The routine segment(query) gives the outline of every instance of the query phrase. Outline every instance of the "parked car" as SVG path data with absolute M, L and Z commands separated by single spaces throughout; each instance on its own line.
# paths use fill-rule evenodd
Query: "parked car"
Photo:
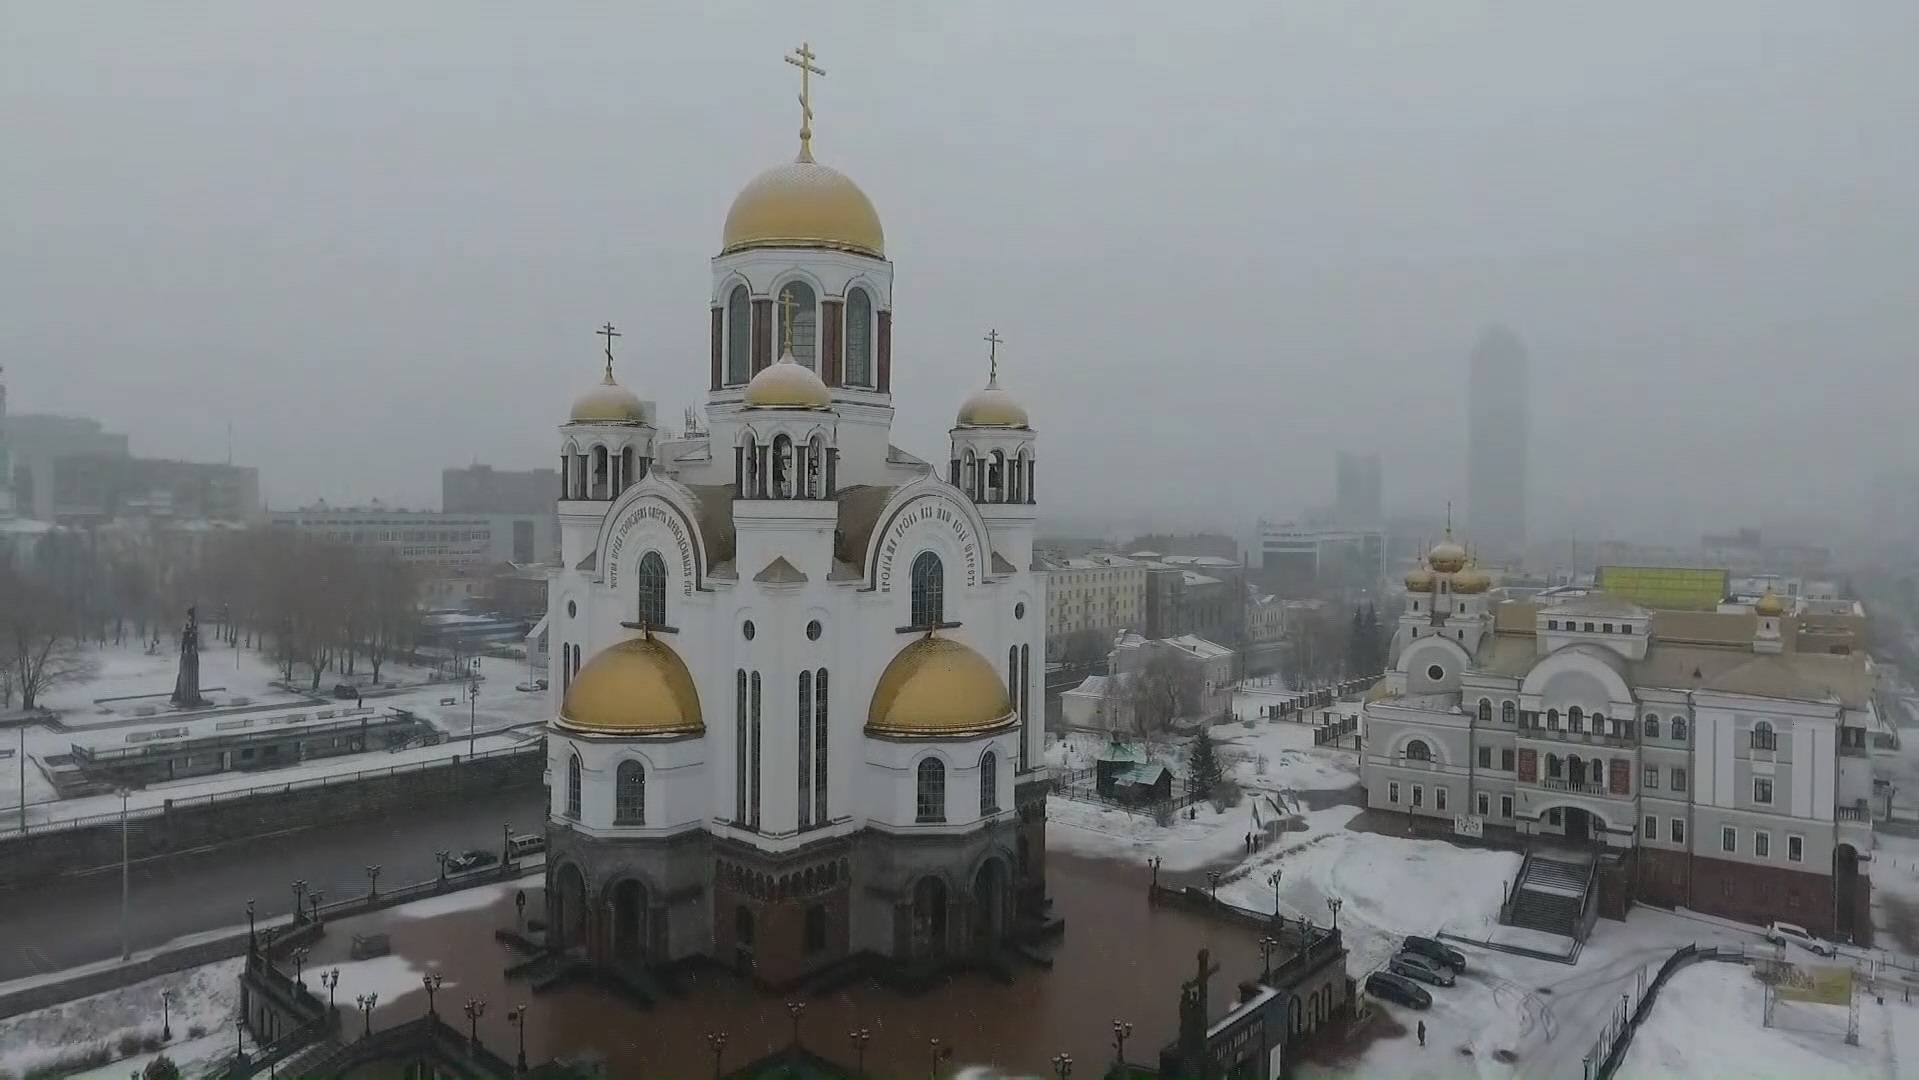
M 1408 979 L 1388 971 L 1376 971 L 1366 978 L 1366 992 L 1380 999 L 1391 1001 L 1416 1009 L 1425 1010 L 1431 1006 L 1432 998 L 1427 990 Z
M 478 849 L 471 849 L 449 858 L 446 869 L 450 872 L 462 872 L 492 865 L 498 862 L 498 856 L 492 852 Z
M 1417 954 L 1449 967 L 1456 973 L 1464 973 L 1467 966 L 1465 955 L 1459 950 L 1430 937 L 1412 935 L 1406 937 L 1401 944 L 1402 951 Z
M 1448 966 L 1417 953 L 1400 952 L 1389 961 L 1388 969 L 1393 973 L 1430 984 L 1449 987 L 1455 984 L 1455 975 Z
M 1774 922 L 1769 924 L 1764 932 L 1765 939 L 1776 945 L 1782 946 L 1788 943 L 1797 944 L 1820 956 L 1833 956 L 1836 949 L 1830 944 L 1819 940 L 1802 927 L 1787 922 Z

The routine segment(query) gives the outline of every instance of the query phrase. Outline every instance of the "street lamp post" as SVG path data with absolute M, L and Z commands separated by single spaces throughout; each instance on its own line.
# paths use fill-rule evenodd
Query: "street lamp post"
M 473 756 L 476 738 L 477 699 L 479 691 L 479 681 L 476 675 L 469 683 L 470 722 L 469 727 L 469 761 Z
M 336 1011 L 334 997 L 339 981 L 340 974 L 337 968 L 320 974 L 320 981 L 327 989 L 329 994 L 328 1003 L 329 1015 Z
M 1216 871 L 1208 871 L 1206 875 L 1209 883 L 1209 893 L 1211 901 L 1216 905 L 1217 903 L 1217 888 L 1222 876 L 1220 872 Z
M 516 1062 L 517 1071 L 524 1074 L 528 1067 L 526 1052 L 526 1027 L 525 1014 L 529 1006 L 521 1004 L 512 1008 L 509 1012 L 509 1021 L 517 1028 L 518 1048 Z
M 721 1075 L 721 1070 L 724 1050 L 728 1039 L 727 1032 L 723 1031 L 707 1032 L 705 1038 L 714 1056 L 714 1075 L 716 1079 Z
M 943 1046 L 943 1041 L 937 1037 L 930 1037 L 929 1042 L 931 1060 L 929 1070 L 929 1080 L 936 1080 L 940 1064 L 953 1055 L 953 1047 Z
M 510 822 L 503 823 L 503 848 L 501 860 L 503 871 L 510 870 L 512 862 L 511 827 Z
M 1274 905 L 1274 913 L 1277 918 L 1280 912 L 1280 883 L 1282 879 L 1282 873 L 1281 869 L 1275 869 L 1269 876 L 1269 882 L 1273 885 Z
M 377 897 L 377 881 L 383 867 L 378 864 L 371 864 L 364 867 L 369 880 L 369 899 Z
M 255 924 L 255 901 L 250 897 L 246 902 L 245 908 L 249 923 L 249 935 L 248 950 L 250 955 L 255 949 L 257 944 Z
M 436 1014 L 435 1001 L 435 996 L 443 983 L 444 975 L 437 973 L 422 975 L 422 984 L 429 999 L 429 1007 L 428 1012 L 430 1016 Z
M 486 1003 L 483 998 L 471 998 L 465 1003 L 464 1010 L 470 1024 L 470 1042 L 474 1047 L 480 1046 L 477 1033 L 477 1023 L 485 1011 Z
M 1327 904 L 1332 915 L 1332 930 L 1337 933 L 1338 926 L 1337 926 L 1339 910 L 1343 905 L 1343 899 L 1339 897 L 1327 897 Z
M 438 887 L 443 889 L 446 884 L 448 863 L 452 854 L 446 850 L 436 850 L 434 854 L 438 865 L 438 878 L 437 883 Z
M 1263 966 L 1262 982 L 1270 981 L 1271 975 L 1270 959 L 1273 952 L 1279 948 L 1279 943 L 1273 936 L 1262 936 L 1257 943 L 1262 956 Z
M 173 997 L 173 990 L 162 990 L 161 996 L 163 1005 L 163 1028 L 162 1037 L 163 1041 L 170 1041 L 172 1037 L 170 1025 L 170 1004 Z
M 1112 1023 L 1116 1053 L 1116 1063 L 1122 1066 L 1125 1064 L 1124 1051 L 1125 1043 L 1132 1033 L 1134 1026 L 1130 1023 L 1116 1018 Z
M 364 1023 L 363 1038 L 371 1037 L 371 1014 L 377 1004 L 378 997 L 377 993 L 370 993 L 355 997 L 360 1010 L 363 1014 Z
M 853 1044 L 856 1052 L 856 1074 L 864 1077 L 864 1058 L 867 1044 L 871 1038 L 870 1030 L 862 1028 L 849 1031 L 849 1038 Z
M 291 889 L 294 895 L 295 901 L 293 912 L 293 920 L 296 924 L 304 920 L 303 906 L 307 883 L 303 878 L 291 882 Z
M 324 894 L 318 890 L 310 890 L 307 895 L 310 904 L 312 921 L 318 926 L 321 921 L 320 908 Z
M 1157 877 L 1163 860 L 1160 856 L 1156 855 L 1147 860 L 1152 873 L 1152 886 L 1157 889 Z
M 1052 1059 L 1053 1069 L 1059 1080 L 1066 1080 L 1072 1073 L 1073 1060 L 1070 1055 L 1062 1052 Z
M 792 1022 L 792 1044 L 796 1047 L 800 1045 L 800 1021 L 806 1009 L 806 1003 L 802 1001 L 787 1001 L 786 1007 Z
M 296 985 L 304 990 L 303 973 L 303 967 L 304 961 L 309 954 L 308 947 L 299 947 L 292 950 L 291 955 L 296 971 Z
M 122 962 L 130 960 L 130 875 L 128 801 L 131 790 L 123 787 L 119 792 L 122 802 L 121 820 L 122 846 L 122 907 L 121 916 Z

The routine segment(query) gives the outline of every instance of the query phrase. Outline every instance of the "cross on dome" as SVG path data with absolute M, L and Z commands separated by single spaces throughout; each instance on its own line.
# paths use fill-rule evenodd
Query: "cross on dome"
M 992 328 L 983 339 L 989 343 L 989 386 L 995 386 L 997 374 L 997 346 L 1005 340 L 998 334 L 996 328 Z
M 802 109 L 802 125 L 800 131 L 801 148 L 797 160 L 803 162 L 813 162 L 810 146 L 811 132 L 810 122 L 813 116 L 810 104 L 810 75 L 826 75 L 824 69 L 812 64 L 817 55 L 811 51 L 809 44 L 803 41 L 793 54 L 785 57 L 784 61 L 801 69 L 802 83 L 799 99 Z
M 605 368 L 604 381 L 609 384 L 613 384 L 612 365 L 612 342 L 613 338 L 622 336 L 609 321 L 595 333 L 605 339 Z

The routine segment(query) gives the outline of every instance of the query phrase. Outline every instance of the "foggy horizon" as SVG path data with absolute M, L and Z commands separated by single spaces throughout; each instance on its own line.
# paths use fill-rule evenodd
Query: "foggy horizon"
M 1919 18 L 1907 5 L 1706 4 L 1581 11 L 1478 4 L 1379 10 L 1223 5 L 1176 13 L 1142 6 L 907 12 L 879 6 L 790 13 L 625 11 L 553 16 L 425 3 L 322 11 L 12 8 L 0 49 L 8 143 L 0 351 L 15 412 L 94 416 L 147 456 L 223 461 L 231 421 L 235 463 L 256 466 L 270 506 L 329 501 L 437 507 L 443 467 L 553 468 L 569 401 L 599 378 L 599 323 L 619 324 L 618 377 L 658 406 L 663 427 L 706 398 L 709 269 L 729 202 L 753 174 L 794 155 L 797 83 L 781 54 L 806 39 L 829 74 L 815 86 L 815 154 L 857 181 L 877 206 L 897 271 L 894 442 L 935 461 L 960 400 L 986 380 L 985 330 L 1005 335 L 1000 378 L 1034 416 L 1049 526 L 1097 517 L 1232 528 L 1330 503 L 1335 450 L 1380 453 L 1387 512 L 1439 513 L 1465 497 L 1467 359 L 1483 326 L 1507 325 L 1526 346 L 1531 378 L 1530 514 L 1534 533 L 1687 538 L 1712 529 L 1857 514 L 1875 472 L 1919 457 L 1901 415 L 1919 309 L 1912 301 L 1919 218 L 1907 194 L 1915 156 L 1900 117 L 1919 111 L 1919 82 L 1904 55 Z

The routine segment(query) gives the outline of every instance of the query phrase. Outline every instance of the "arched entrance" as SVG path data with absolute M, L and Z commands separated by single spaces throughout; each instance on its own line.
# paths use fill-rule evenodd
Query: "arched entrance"
M 563 951 L 582 944 L 586 911 L 584 878 L 577 866 L 570 863 L 562 865 L 555 873 L 549 933 L 549 946 Z
M 946 951 L 947 911 L 947 890 L 944 881 L 934 875 L 920 878 L 914 887 L 912 905 L 912 952 L 915 957 L 942 957 Z
M 621 964 L 640 964 L 643 960 L 647 941 L 646 932 L 647 901 L 645 888 L 638 880 L 628 878 L 618 882 L 612 890 L 610 940 L 612 960 Z
M 982 865 L 975 876 L 973 887 L 974 928 L 975 947 L 983 952 L 988 951 L 1003 937 L 1006 885 L 1004 868 L 1000 858 L 989 858 Z
M 1866 905 L 1862 901 L 1863 886 L 1859 873 L 1859 858 L 1857 850 L 1849 844 L 1842 843 L 1835 848 L 1834 861 L 1835 917 L 1835 936 L 1841 940 L 1857 940 L 1860 918 Z

